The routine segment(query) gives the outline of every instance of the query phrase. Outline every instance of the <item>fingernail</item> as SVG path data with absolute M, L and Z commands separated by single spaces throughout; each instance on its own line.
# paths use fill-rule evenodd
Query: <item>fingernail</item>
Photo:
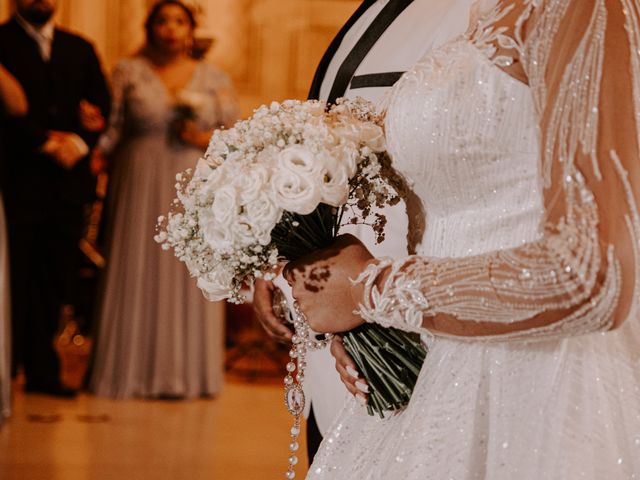
M 368 385 L 362 382 L 358 381 L 359 382 L 355 382 L 355 386 L 361 391 L 365 393 L 369 393 L 369 389 Z
M 365 396 L 361 394 L 358 394 L 357 393 L 356 398 L 358 402 L 361 406 L 365 406 L 367 404 L 367 400 Z
M 353 377 L 355 378 L 359 378 L 359 374 L 353 367 L 349 366 L 347 366 L 346 369 L 349 374 Z

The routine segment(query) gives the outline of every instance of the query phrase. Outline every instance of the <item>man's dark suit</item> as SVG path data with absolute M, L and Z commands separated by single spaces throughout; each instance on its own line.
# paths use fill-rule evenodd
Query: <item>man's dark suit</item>
M 77 36 L 59 29 L 55 30 L 50 60 L 42 60 L 38 45 L 14 18 L 0 27 L 0 61 L 18 79 L 25 91 L 29 104 L 29 113 L 25 119 L 13 121 L 4 118 L 6 137 L 5 176 L 2 188 L 6 204 L 10 241 L 13 343 L 13 372 L 20 365 L 24 365 L 28 389 L 54 392 L 59 389 L 58 376 L 59 365 L 51 342 L 58 327 L 60 305 L 76 303 L 78 266 L 81 258 L 77 244 L 82 235 L 84 210 L 93 195 L 94 185 L 86 157 L 70 170 L 63 169 L 51 158 L 39 153 L 50 129 L 76 133 L 92 148 L 99 134 L 83 130 L 78 113 L 80 101 L 85 99 L 101 108 L 104 116 L 108 116 L 109 92 L 98 59 L 91 44 Z

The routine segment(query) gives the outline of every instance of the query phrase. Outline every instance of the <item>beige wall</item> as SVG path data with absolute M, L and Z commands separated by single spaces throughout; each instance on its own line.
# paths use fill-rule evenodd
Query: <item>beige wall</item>
M 202 33 L 217 38 L 208 58 L 226 70 L 235 81 L 245 113 L 262 103 L 277 99 L 305 97 L 315 68 L 325 48 L 340 27 L 358 5 L 359 0 L 194 0 L 203 10 L 200 23 Z M 119 58 L 137 50 L 143 39 L 142 25 L 148 8 L 155 0 L 59 0 L 58 20 L 61 25 L 83 34 L 95 43 L 107 69 Z M 9 0 L 0 0 L 0 19 L 5 20 L 10 10 Z

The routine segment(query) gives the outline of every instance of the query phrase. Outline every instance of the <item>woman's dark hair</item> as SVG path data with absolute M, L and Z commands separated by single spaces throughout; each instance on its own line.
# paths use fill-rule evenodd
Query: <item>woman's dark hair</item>
M 195 29 L 197 25 L 194 14 L 190 8 L 180 0 L 160 0 L 153 5 L 146 19 L 144 26 L 146 34 L 147 45 L 154 45 L 153 28 L 155 22 L 161 11 L 165 6 L 172 5 L 179 7 L 184 11 L 192 28 Z

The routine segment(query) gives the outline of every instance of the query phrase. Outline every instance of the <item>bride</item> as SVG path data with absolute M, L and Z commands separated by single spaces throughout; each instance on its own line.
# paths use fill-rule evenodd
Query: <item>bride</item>
M 386 128 L 389 150 L 425 206 L 427 223 L 418 255 L 395 261 L 374 258 L 354 237 L 342 236 L 334 246 L 287 267 L 285 274 L 314 331 L 343 332 L 368 321 L 422 333 L 429 352 L 410 403 L 403 413 L 383 419 L 369 416 L 357 401 L 350 401 L 336 420 L 310 470 L 309 479 L 640 479 L 640 321 L 637 317 L 640 288 L 640 218 L 637 207 L 640 196 L 640 7 L 635 0 L 478 0 L 472 29 L 464 36 L 427 55 L 395 86 L 387 105 Z M 333 347 L 342 379 L 353 394 L 359 392 L 346 368 L 349 362 L 338 339 Z

